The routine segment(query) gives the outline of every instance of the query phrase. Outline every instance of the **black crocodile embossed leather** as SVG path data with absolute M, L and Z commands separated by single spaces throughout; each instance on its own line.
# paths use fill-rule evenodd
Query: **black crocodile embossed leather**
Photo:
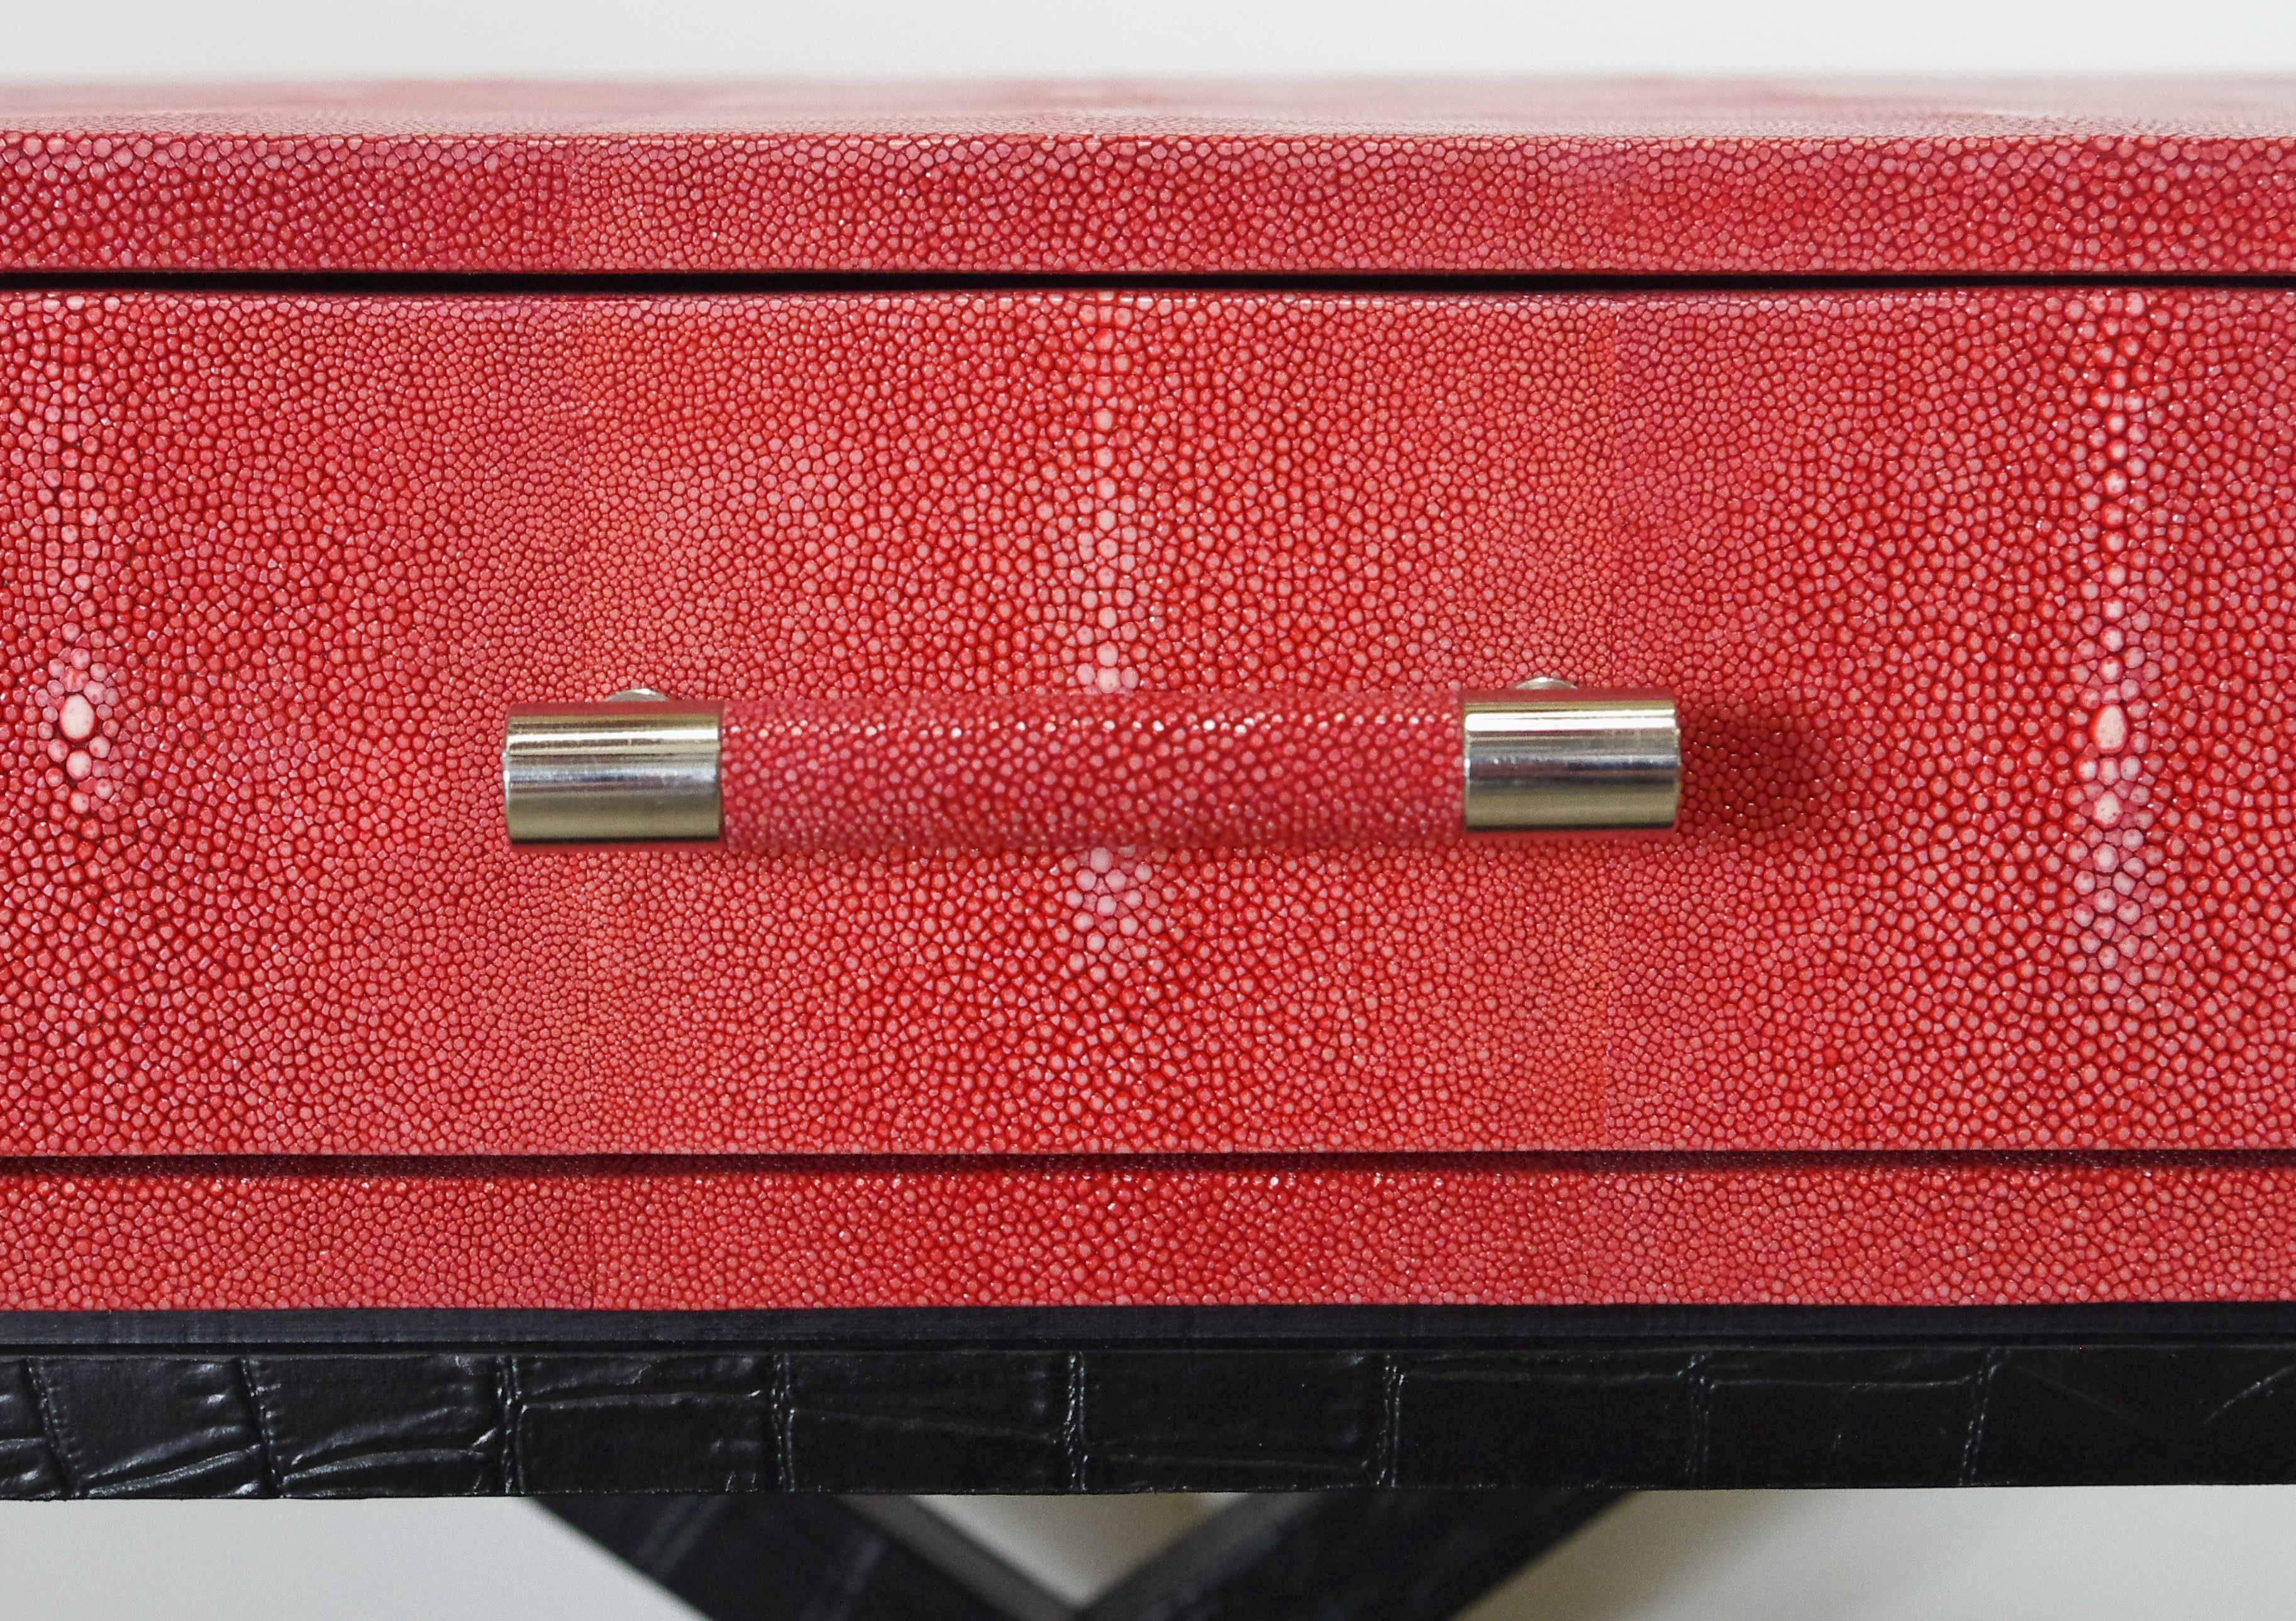
M 2284 1308 L 2167 1308 L 1976 1313 L 1387 1312 L 790 1313 L 742 1316 L 322 1313 L 0 1319 L 0 1493 L 18 1496 L 421 1493 L 1242 1490 L 2062 1484 L 2296 1480 L 2296 1315 Z

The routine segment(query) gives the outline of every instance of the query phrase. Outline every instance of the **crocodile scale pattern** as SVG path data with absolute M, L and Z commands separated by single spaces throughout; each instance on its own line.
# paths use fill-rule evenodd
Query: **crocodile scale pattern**
M 0 304 L 0 653 L 8 704 L 0 735 L 0 1148 L 20 1154 L 1128 1153 L 2296 1148 L 2295 810 L 2284 712 L 2296 653 L 2296 297 L 2277 291 L 1990 289 L 1603 297 L 1007 292 L 602 299 L 14 294 Z M 1678 836 L 1621 843 L 1172 851 L 1148 844 L 990 853 L 511 851 L 503 840 L 497 760 L 505 707 L 648 685 L 701 697 L 1267 693 L 1501 686 L 1541 671 L 1681 695 L 1687 789 Z
M 1409 1504 L 1419 1493 L 1332 1493 L 1333 1488 L 1459 1487 L 1559 1486 L 1717 1487 L 2070 1485 L 2288 1481 L 2296 1418 L 2285 1393 L 2296 1356 L 2284 1319 L 2263 1334 L 2228 1335 L 2202 1324 L 2129 1340 L 2046 1325 L 1997 1337 L 1867 1328 L 1852 1337 L 1716 1329 L 1660 1337 L 1627 1326 L 1558 1345 L 1529 1332 L 1450 1348 L 1401 1343 L 1367 1324 L 1354 1339 L 1193 1334 L 1143 1346 L 1070 1329 L 841 1347 L 781 1324 L 675 1348 L 644 1336 L 675 1329 L 642 1317 L 618 1343 L 342 1345 L 241 1320 L 241 1336 L 161 1350 L 135 1343 L 0 1356 L 0 1497 L 633 1493 L 676 1526 L 637 1549 L 649 1572 L 704 1559 L 719 1594 L 744 1562 L 850 1546 L 818 1517 L 849 1492 L 1302 1491 L 1327 1501 Z M 900 1609 L 833 1607 L 891 1563 L 889 1550 L 816 1598 L 806 1615 L 954 1614 L 950 1599 Z M 759 1511 L 800 1516 L 798 1530 L 737 1520 L 725 1493 L 795 1492 Z M 554 1510 L 594 1526 L 615 1500 L 560 1497 Z M 1425 1538 L 1389 1561 L 1425 1591 Z M 789 1572 L 764 1591 L 805 1592 Z M 1527 1505 L 1498 1502 L 1521 1528 Z M 1237 1615 L 1296 1613 L 1261 1603 Z
M 0 89 L 0 269 L 176 270 L 1226 273 L 2285 274 L 2296 269 L 2296 120 L 2286 80 L 1887 83 L 1445 80 L 1421 83 L 954 85 L 417 86 L 132 90 L 19 85 Z
M 1095 874 L 1112 879 L 1119 846 L 1261 847 L 1431 842 L 1463 832 L 1462 714 L 1456 693 L 1204 695 L 1115 691 L 1130 673 L 1092 659 L 1078 668 L 1087 691 L 1055 695 L 753 700 L 726 706 L 722 723 L 723 841 L 731 851 L 878 850 L 1095 850 Z M 1074 926 L 1086 934 L 1122 907 L 1120 885 L 1080 910 Z M 1153 919 L 1136 918 L 1114 933 L 1129 940 Z

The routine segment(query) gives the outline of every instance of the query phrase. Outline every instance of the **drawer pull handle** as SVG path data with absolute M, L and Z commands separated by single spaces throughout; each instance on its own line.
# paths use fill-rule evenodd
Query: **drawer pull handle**
M 509 712 L 502 763 L 506 821 L 512 843 L 570 845 L 717 841 L 742 850 L 1047 849 L 1424 843 L 1485 834 L 1622 835 L 1670 829 L 1680 799 L 1681 747 L 1675 701 L 1663 692 L 1584 689 L 1543 681 L 1505 691 L 915 696 L 693 703 L 636 688 L 600 704 L 525 705 Z

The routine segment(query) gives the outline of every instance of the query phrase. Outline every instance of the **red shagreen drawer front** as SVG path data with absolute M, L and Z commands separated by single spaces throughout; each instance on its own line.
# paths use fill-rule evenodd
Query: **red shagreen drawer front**
M 1992 290 L 1501 297 L 971 292 L 688 298 L 18 295 L 0 308 L 4 455 L 0 997 L 6 1153 L 909 1153 L 2296 1147 L 2289 952 L 2296 839 L 2284 695 L 2296 659 L 2296 297 L 2278 292 Z M 1555 673 L 1682 695 L 1687 790 L 1680 834 L 1648 843 L 973 853 L 514 852 L 504 841 L 496 754 L 506 706 L 648 684 L 693 696 L 1444 688 Z

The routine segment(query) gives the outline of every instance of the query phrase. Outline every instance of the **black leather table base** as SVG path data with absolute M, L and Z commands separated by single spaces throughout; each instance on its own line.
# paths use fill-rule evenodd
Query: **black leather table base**
M 770 1491 L 924 1493 L 1596 1486 L 1618 1488 L 2296 1481 L 2296 1305 L 2255 1304 L 1939 1310 L 1743 1308 L 1164 1308 L 707 1313 L 320 1312 L 0 1314 L 0 1494 L 20 1496 L 446 1494 Z

